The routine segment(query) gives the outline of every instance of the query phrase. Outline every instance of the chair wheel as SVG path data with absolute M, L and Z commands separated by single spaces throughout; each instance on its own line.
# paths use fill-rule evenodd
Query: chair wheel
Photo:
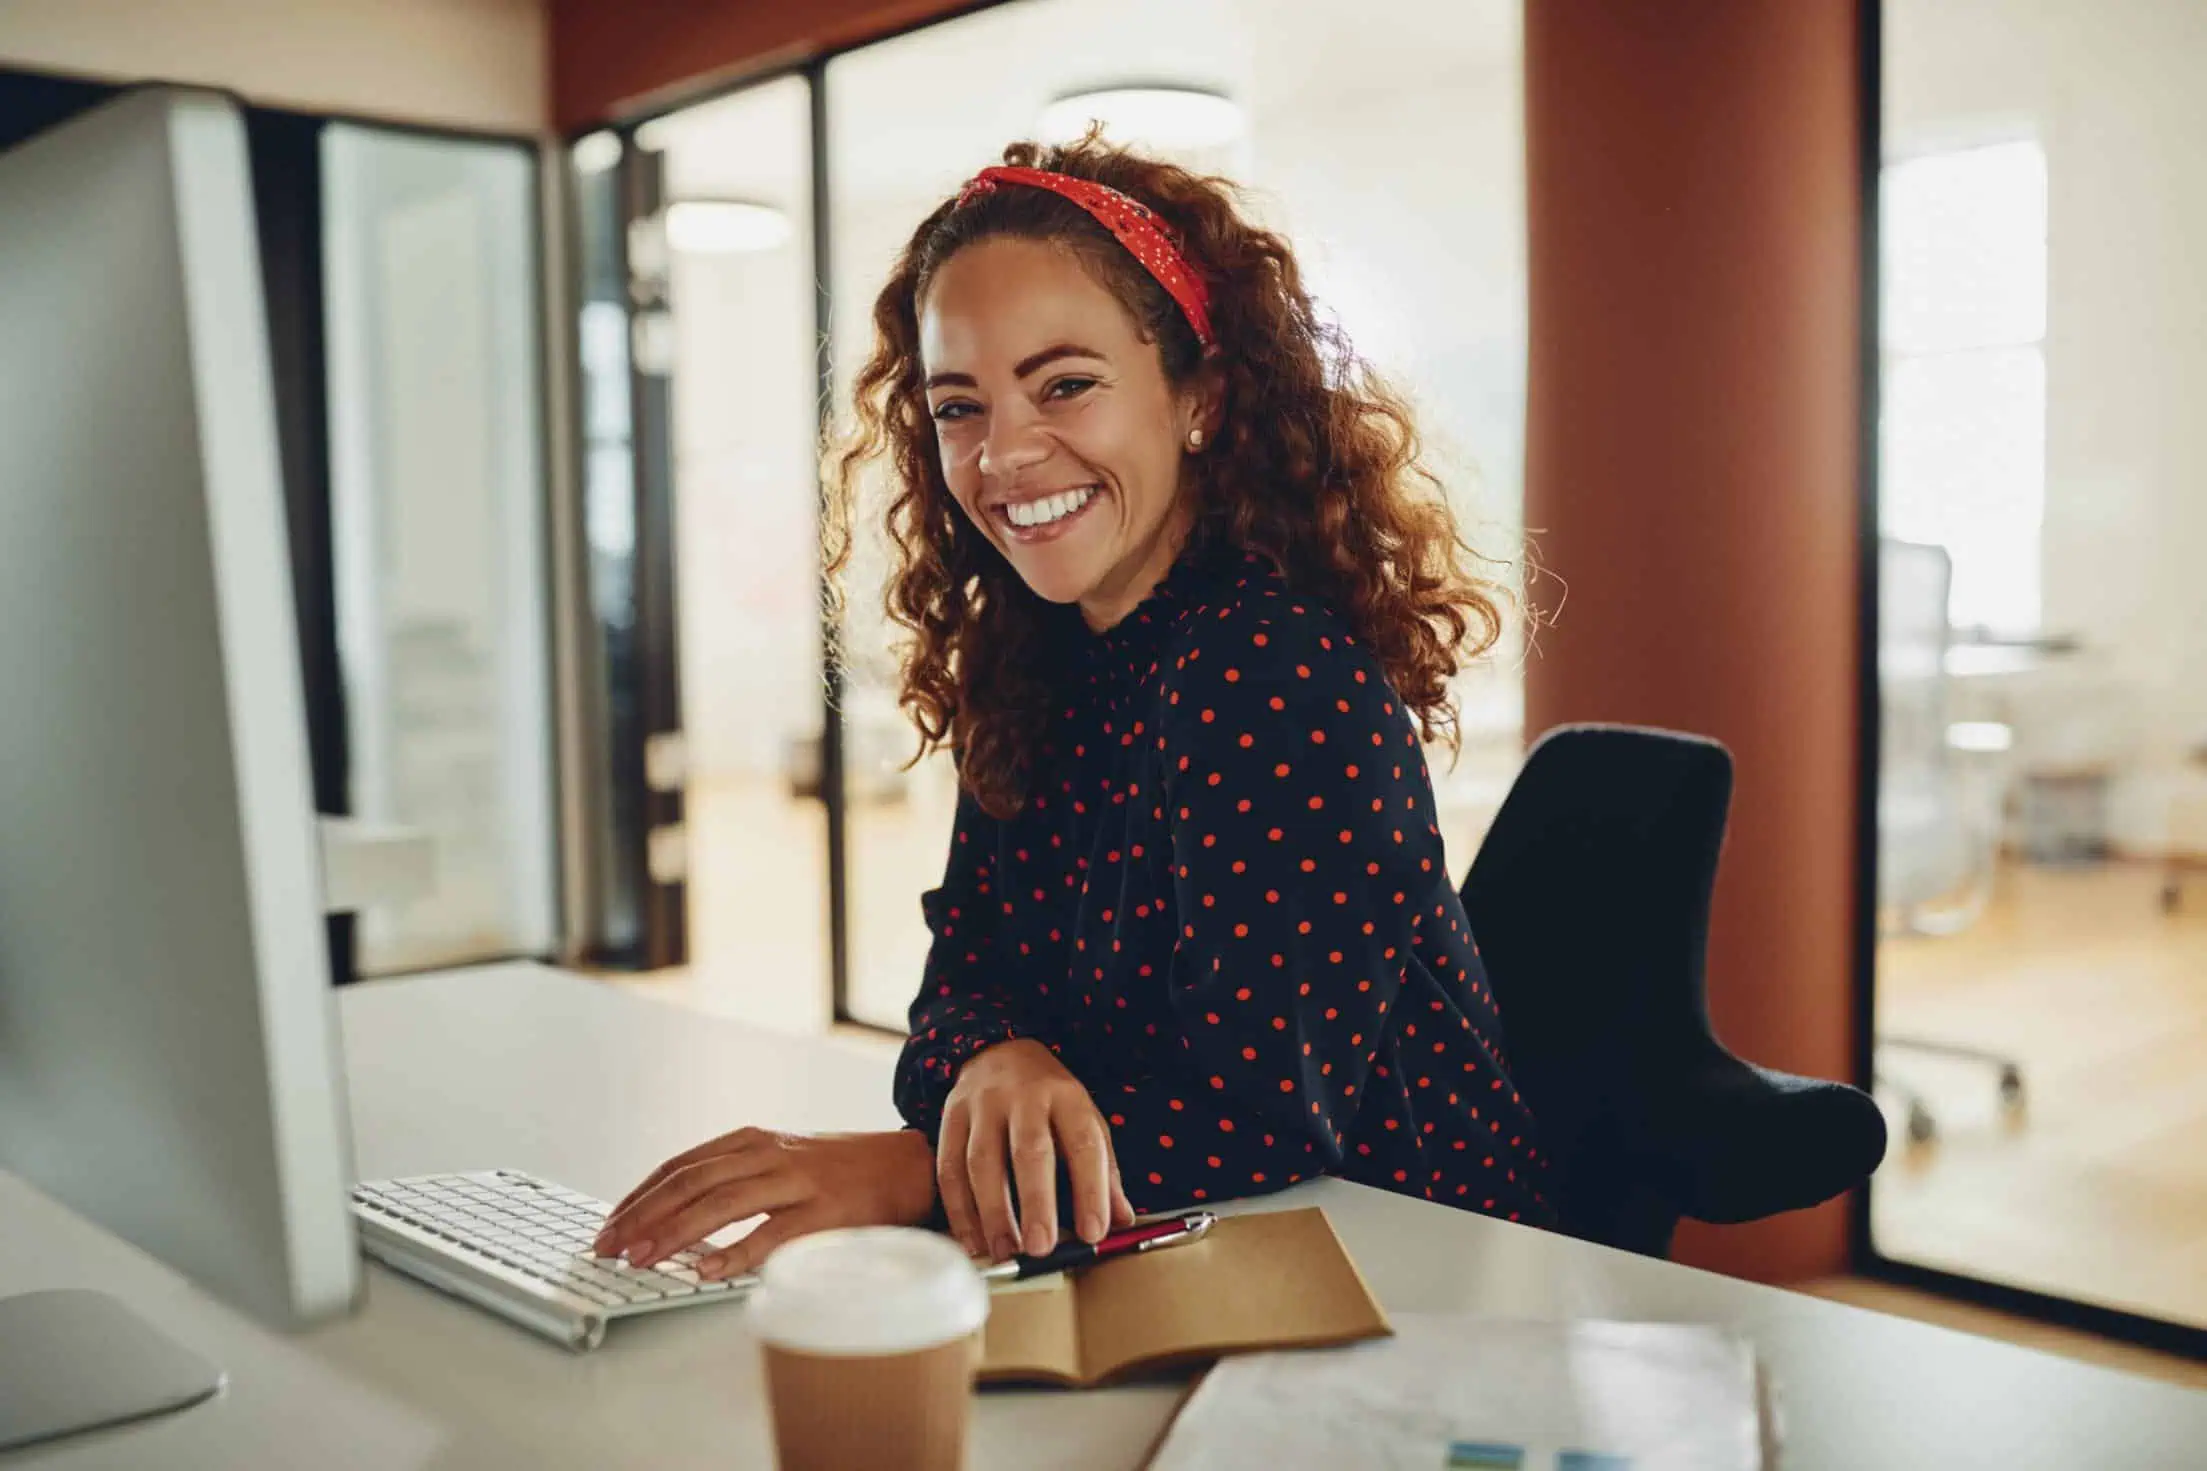
M 2181 886 L 2173 879 L 2164 884 L 2161 894 L 2161 906 L 2165 914 L 2177 913 L 2181 904 Z
M 2024 1083 L 2019 1067 L 2011 1063 L 2002 1065 L 1998 1082 L 1999 1097 L 2004 1106 L 2013 1109 L 2022 1103 L 2024 1095 Z
M 1910 1142 L 1917 1144 L 1928 1144 L 1936 1141 L 1938 1131 L 1936 1119 L 1921 1102 L 1912 1101 L 1908 1107 L 1907 1131 Z

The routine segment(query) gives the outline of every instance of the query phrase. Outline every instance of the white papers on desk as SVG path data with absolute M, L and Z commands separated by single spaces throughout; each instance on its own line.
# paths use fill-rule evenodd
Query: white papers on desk
M 1697 1325 L 1487 1320 L 1463 1315 L 1391 1314 L 1395 1337 L 1340 1349 L 1254 1354 L 1225 1360 L 1211 1371 L 1181 1411 L 1152 1464 L 1156 1471 L 1206 1471 L 1213 1467 L 1262 1466 L 1271 1471 L 1337 1471 L 1348 1467 L 1436 1471 L 1452 1466 L 1503 1466 L 1514 1464 L 1528 1471 L 1587 1465 L 1640 1471 L 1755 1471 L 1763 1462 L 1754 1355 L 1744 1342 L 1718 1329 Z

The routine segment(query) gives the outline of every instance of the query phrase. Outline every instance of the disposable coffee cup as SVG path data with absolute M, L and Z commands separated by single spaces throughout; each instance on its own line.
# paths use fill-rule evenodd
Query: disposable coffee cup
M 745 1308 L 761 1346 L 777 1454 L 781 1471 L 958 1471 L 989 1303 L 986 1286 L 965 1254 L 947 1238 L 914 1228 L 882 1227 L 833 1230 L 798 1239 L 771 1254 Z

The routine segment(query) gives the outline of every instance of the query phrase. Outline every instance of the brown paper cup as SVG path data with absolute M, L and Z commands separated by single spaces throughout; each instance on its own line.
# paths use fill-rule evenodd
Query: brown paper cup
M 981 1335 L 976 1334 L 902 1354 L 839 1356 L 806 1353 L 766 1344 L 763 1353 L 778 1464 L 785 1471 L 960 1471 L 973 1387 L 981 1350 Z
M 908 1228 L 874 1227 L 822 1232 L 787 1244 L 769 1256 L 747 1308 L 761 1348 L 779 1465 L 786 1471 L 959 1471 L 988 1307 L 988 1293 L 974 1266 L 948 1238 Z

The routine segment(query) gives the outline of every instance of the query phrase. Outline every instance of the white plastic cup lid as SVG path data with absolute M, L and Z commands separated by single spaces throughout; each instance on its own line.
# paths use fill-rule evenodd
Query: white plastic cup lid
M 797 1239 L 771 1253 L 745 1309 L 761 1341 L 806 1354 L 852 1356 L 912 1352 L 965 1337 L 983 1327 L 988 1313 L 987 1286 L 963 1251 L 946 1237 L 906 1226 L 833 1229 Z

